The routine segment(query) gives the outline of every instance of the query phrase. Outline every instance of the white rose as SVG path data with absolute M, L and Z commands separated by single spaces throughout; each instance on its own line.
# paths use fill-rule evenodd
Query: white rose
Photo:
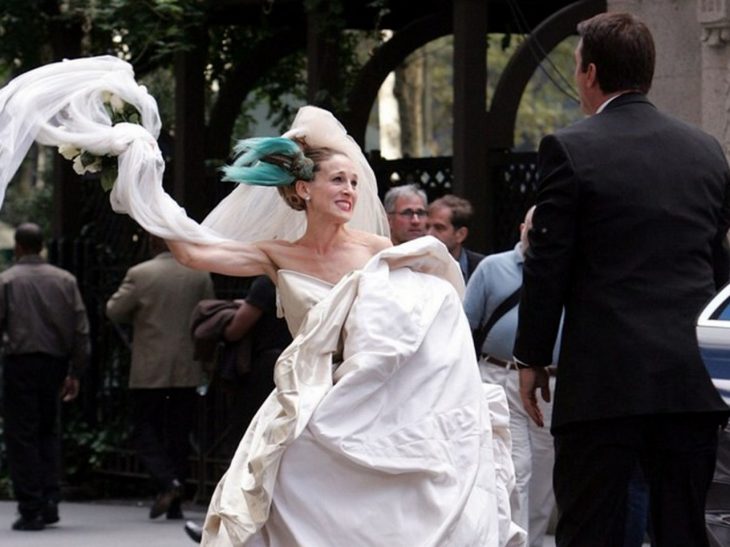
M 65 144 L 58 147 L 59 152 L 65 159 L 69 160 L 73 159 L 81 153 L 80 149 L 69 144 Z
M 73 169 L 77 174 L 82 175 L 86 172 L 86 170 L 83 164 L 81 159 L 81 155 L 79 155 L 74 158 L 73 163 Z
M 94 161 L 85 165 L 83 161 L 83 153 L 74 158 L 73 164 L 73 168 L 76 173 L 80 175 L 84 175 L 86 173 L 96 173 L 102 171 L 102 162 L 101 157 L 95 157 Z
M 114 112 L 121 112 L 124 110 L 125 104 L 124 100 L 116 94 L 111 94 L 109 101 L 108 101 L 111 107 Z
M 105 90 L 101 92 L 102 101 L 105 103 L 110 103 L 112 95 L 113 94 L 109 91 Z

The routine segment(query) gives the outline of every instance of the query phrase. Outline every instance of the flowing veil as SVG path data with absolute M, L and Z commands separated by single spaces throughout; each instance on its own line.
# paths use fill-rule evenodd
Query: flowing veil
M 156 141 L 161 126 L 156 102 L 143 86 L 137 85 L 131 65 L 115 57 L 101 56 L 53 63 L 20 75 L 0 90 L 0 205 L 8 184 L 34 141 L 51 146 L 72 146 L 98 156 L 118 156 L 118 177 L 110 194 L 110 202 L 114 211 L 128 214 L 149 232 L 164 238 L 211 244 L 228 239 L 252 242 L 267 239 L 295 239 L 303 233 L 306 221 L 304 213 L 294 211 L 284 203 L 275 188 L 239 185 L 200 224 L 189 218 L 183 209 L 162 188 L 164 162 Z M 300 109 L 291 128 L 284 136 L 305 138 L 310 146 L 326 146 L 345 153 L 356 165 L 359 180 L 357 205 L 350 224 L 354 228 L 383 235 L 389 233 L 386 216 L 378 198 L 375 177 L 360 148 L 331 113 L 320 108 L 305 106 Z M 113 123 L 103 104 L 105 93 L 112 93 L 139 110 L 142 124 Z

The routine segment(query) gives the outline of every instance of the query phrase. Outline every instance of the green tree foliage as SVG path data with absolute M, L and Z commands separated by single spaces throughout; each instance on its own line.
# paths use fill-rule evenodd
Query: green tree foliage
M 577 43 L 577 37 L 569 37 L 562 42 L 552 51 L 533 75 L 523 94 L 518 112 L 515 131 L 515 150 L 536 150 L 541 137 L 582 118 L 573 79 L 574 61 L 573 53 Z M 488 101 L 490 101 L 498 79 L 509 60 L 525 38 L 521 35 L 513 36 L 509 40 L 503 35 L 491 36 L 488 54 Z
M 152 66 L 168 61 L 172 53 L 192 47 L 194 33 L 205 21 L 205 9 L 208 2 L 201 0 L 0 0 L 0 64 L 12 68 L 15 74 L 65 56 L 65 49 L 74 49 L 80 55 L 115 53 L 133 62 L 137 68 Z
M 200 38 L 200 30 L 206 21 L 206 8 L 209 3 L 202 0 L 98 0 L 87 0 L 94 26 L 99 29 L 106 39 L 111 39 L 117 52 L 137 67 L 150 65 L 156 66 L 169 61 L 174 53 L 191 49 L 195 47 Z
M 52 59 L 51 32 L 52 28 L 58 26 L 62 27 L 76 24 L 83 16 L 83 12 L 78 5 L 86 2 L 60 2 L 44 0 L 1 0 L 0 5 L 0 65 L 6 71 L 11 70 L 14 74 L 40 65 Z
M 250 134 L 255 122 L 252 112 L 263 103 L 267 105 L 268 114 L 273 125 L 279 130 L 288 126 L 297 110 L 297 105 L 305 101 L 307 90 L 306 59 L 305 51 L 299 51 L 284 58 L 270 69 L 258 82 L 256 88 L 248 95 L 241 108 L 234 131 L 234 138 Z M 209 30 L 208 66 L 206 76 L 209 91 L 208 102 L 212 103 L 221 87 L 226 85 L 233 76 L 234 70 L 240 65 L 251 63 L 259 44 L 275 35 L 276 31 L 267 26 L 267 19 L 263 17 L 261 26 L 222 26 L 214 27 Z M 277 39 L 287 39 L 285 35 Z
M 568 38 L 556 47 L 533 75 L 522 96 L 516 123 L 514 148 L 518 150 L 536 150 L 540 139 L 543 135 L 570 124 L 582 117 L 576 98 L 577 93 L 572 84 L 573 62 L 573 53 L 576 43 L 576 38 Z M 430 155 L 452 155 L 453 112 L 453 36 L 447 36 L 434 41 L 419 49 L 405 60 L 404 64 L 413 63 L 425 57 L 428 69 L 425 75 L 427 90 L 421 99 L 429 103 L 422 109 L 431 114 L 430 129 L 427 133 L 422 148 Z M 500 77 L 510 59 L 524 39 L 521 35 L 494 34 L 488 37 L 487 75 L 487 99 L 488 107 Z
M 46 234 L 50 234 L 50 221 L 52 214 L 52 184 L 40 184 L 30 187 L 19 183 L 9 184 L 0 216 L 1 220 L 12 226 L 16 226 L 24 222 L 32 221 L 38 223 Z

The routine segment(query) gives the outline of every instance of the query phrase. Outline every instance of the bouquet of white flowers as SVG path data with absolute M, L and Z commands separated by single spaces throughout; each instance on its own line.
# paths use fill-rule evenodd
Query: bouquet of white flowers
M 156 102 L 144 86 L 135 81 L 133 67 L 117 57 L 102 56 L 62 61 L 43 66 L 19 75 L 0 90 L 0 205 L 8 184 L 33 142 L 58 148 L 64 156 L 73 162 L 77 173 L 100 173 L 103 187 L 110 189 L 109 200 L 114 212 L 129 214 L 144 228 L 159 237 L 200 242 L 222 241 L 222 237 L 189 218 L 182 207 L 163 190 L 162 183 L 165 163 L 157 142 L 161 124 Z
M 109 154 L 99 156 L 70 144 L 66 143 L 58 146 L 58 151 L 65 159 L 73 161 L 73 169 L 77 174 L 82 175 L 89 173 L 100 173 L 101 186 L 104 191 L 110 191 L 118 177 L 118 167 L 117 156 Z M 110 119 L 112 126 L 121 123 L 141 124 L 141 115 L 136 107 L 126 102 L 119 96 L 109 91 L 102 91 L 102 104 Z

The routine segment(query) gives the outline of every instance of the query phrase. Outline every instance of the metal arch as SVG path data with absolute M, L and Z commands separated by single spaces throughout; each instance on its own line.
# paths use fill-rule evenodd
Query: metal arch
M 412 22 L 394 34 L 392 38 L 381 46 L 361 70 L 347 100 L 348 111 L 340 117 L 354 139 L 362 146 L 364 142 L 369 114 L 378 92 L 384 80 L 409 54 L 433 40 L 454 33 L 451 12 L 438 12 L 423 17 Z
M 606 10 L 606 0 L 581 0 L 567 6 L 554 13 L 538 25 L 521 45 L 509 61 L 498 81 L 487 117 L 488 136 L 489 148 L 510 149 L 514 146 L 514 136 L 517 113 L 522 96 L 530 79 L 547 52 L 551 51 L 565 38 L 575 33 L 576 26 L 581 21 Z

